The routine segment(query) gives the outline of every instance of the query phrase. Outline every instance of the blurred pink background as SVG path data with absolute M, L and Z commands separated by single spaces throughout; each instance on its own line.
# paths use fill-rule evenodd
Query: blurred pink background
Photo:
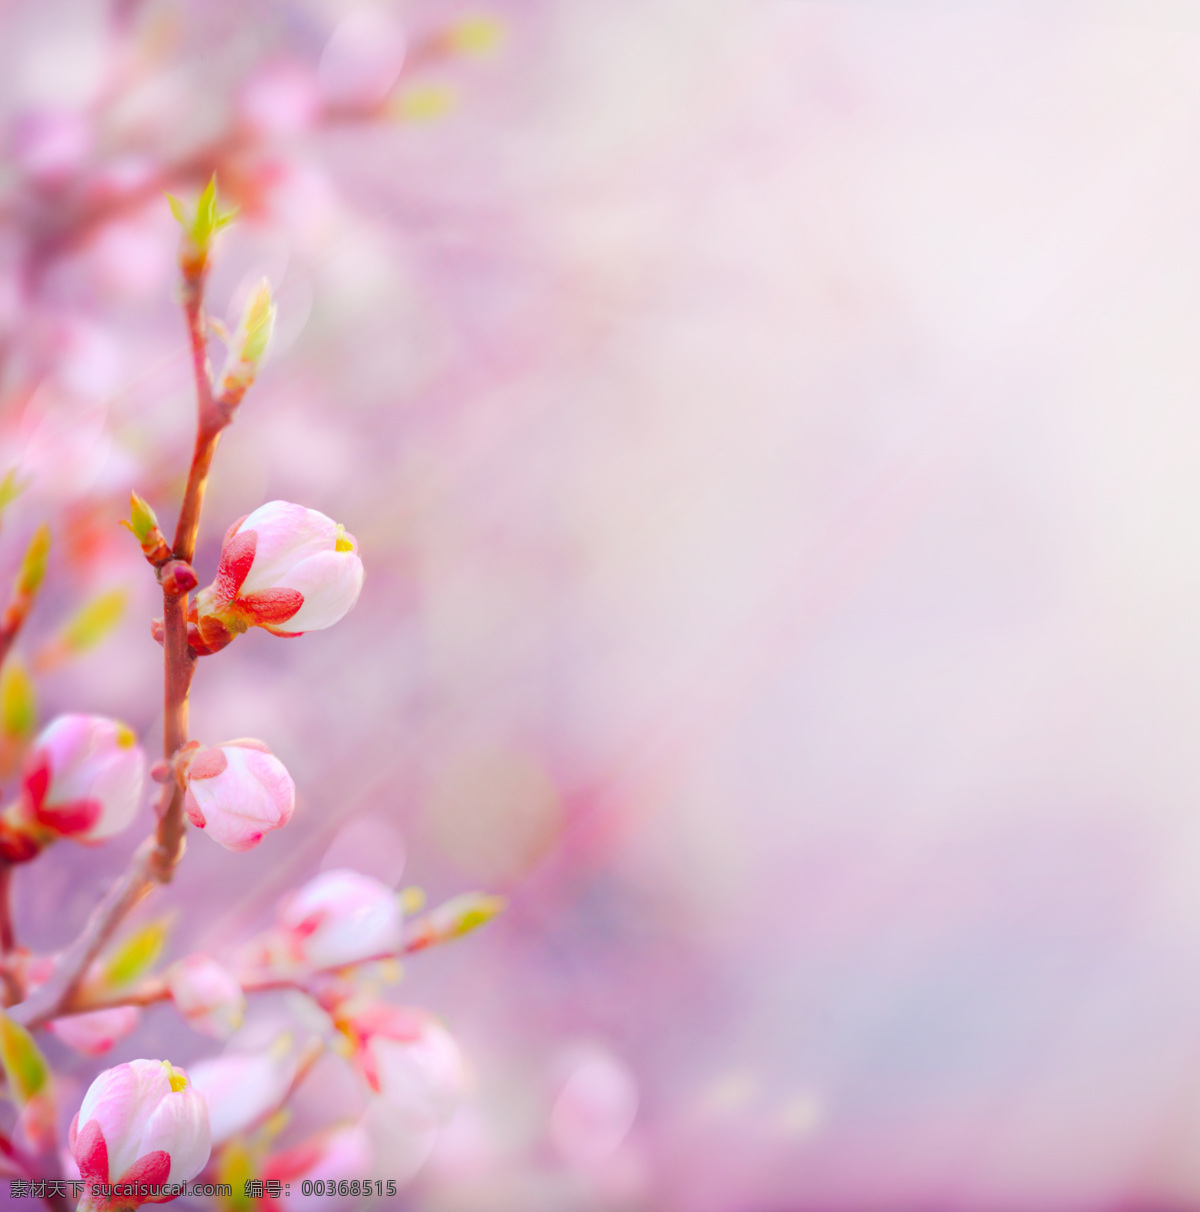
M 470 1060 L 470 1096 L 396 1206 L 420 1212 L 745 1212 L 1181 1209 L 1200 1207 L 1200 22 L 1194 5 L 813 4 L 799 0 L 497 0 L 485 10 L 444 3 L 10 1 L 0 12 L 0 457 L 31 480 L 0 535 L 4 568 L 41 518 L 53 520 L 58 561 L 23 646 L 31 654 L 90 593 L 126 586 L 127 617 L 103 647 L 40 678 L 41 707 L 121 714 L 158 745 L 159 653 L 149 636 L 155 588 L 119 520 L 132 487 L 173 518 L 194 422 L 182 323 L 172 302 L 175 231 L 161 191 L 193 195 L 213 168 L 244 214 L 220 247 L 209 300 L 229 322 L 257 276 L 271 279 L 280 307 L 274 354 L 218 452 L 197 562 L 206 581 L 227 524 L 276 496 L 328 512 L 357 536 L 368 574 L 359 607 L 339 628 L 287 642 L 254 633 L 200 667 L 192 697 L 193 736 L 265 738 L 300 788 L 294 824 L 238 857 L 195 837 L 176 882 L 175 949 L 227 947 L 268 922 L 279 894 L 326 866 L 349 865 L 439 898 L 476 886 L 508 895 L 510 910 L 486 931 L 408 964 L 402 994 L 443 1014 Z M 63 847 L 18 881 L 20 934 L 43 948 L 62 945 L 135 842 L 89 854 Z M 110 1057 L 206 1055 L 205 1045 L 161 1006 Z M 50 1049 L 80 1088 L 98 1066 Z

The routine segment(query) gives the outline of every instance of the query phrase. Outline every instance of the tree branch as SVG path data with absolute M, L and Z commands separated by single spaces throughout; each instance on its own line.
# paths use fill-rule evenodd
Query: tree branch
M 183 853 L 184 832 L 183 787 L 176 778 L 164 785 L 157 809 L 158 823 L 155 833 L 140 845 L 125 873 L 110 888 L 75 941 L 61 955 L 51 978 L 10 1011 L 13 1018 L 30 1028 L 62 1014 L 74 1001 L 90 965 L 126 916 L 156 884 L 168 884 Z M 219 434 L 231 418 L 213 399 L 203 304 L 204 270 L 185 276 L 184 301 L 197 393 L 197 440 L 173 543 L 173 557 L 190 564 L 193 557 L 207 478 Z M 169 763 L 188 740 L 188 697 L 196 659 L 189 646 L 186 622 L 188 595 L 164 587 L 164 757 Z
M 432 940 L 426 917 L 413 923 L 399 949 L 379 953 L 351 962 L 306 969 L 301 972 L 279 973 L 262 969 L 247 969 L 235 974 L 245 993 L 255 993 L 286 989 L 306 990 L 306 982 L 315 977 L 329 975 L 370 964 L 396 960 L 426 949 L 438 940 Z M 161 977 L 148 977 L 132 989 L 96 994 L 80 989 L 57 1013 L 78 1013 L 128 1006 L 145 1006 L 171 999 L 167 982 Z M 21 1019 L 25 1026 L 32 1027 L 45 1020 L 39 1016 L 29 1021 Z

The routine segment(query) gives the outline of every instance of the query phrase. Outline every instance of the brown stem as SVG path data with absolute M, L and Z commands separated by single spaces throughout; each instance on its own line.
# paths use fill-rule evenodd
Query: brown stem
M 309 969 L 297 974 L 283 975 L 261 970 L 249 970 L 238 974 L 239 982 L 246 993 L 266 992 L 287 989 L 305 989 L 305 980 L 317 976 L 328 975 L 351 968 L 398 959 L 430 946 L 428 931 L 422 918 L 413 923 L 400 949 L 375 954 L 356 961 Z M 89 996 L 86 990 L 79 990 L 64 1007 L 67 1012 L 73 1013 L 127 1006 L 145 1006 L 170 999 L 170 990 L 162 977 L 149 977 L 132 989 Z M 26 1026 L 35 1025 L 40 1019 L 31 1024 L 22 1020 Z
M 11 889 L 12 875 L 12 864 L 0 859 L 0 982 L 3 986 L 3 1003 L 7 1008 L 21 999 L 22 991 L 16 976 L 8 965 L 16 945 L 12 913 Z
M 207 322 L 203 306 L 204 269 L 184 279 L 184 302 L 197 396 L 197 438 L 173 543 L 173 557 L 190 564 L 194 555 L 207 478 L 220 434 L 231 418 L 231 413 L 214 400 L 207 348 Z M 188 697 L 196 659 L 189 645 L 187 630 L 187 594 L 177 594 L 164 587 L 164 757 L 169 763 L 188 740 Z M 153 874 L 160 884 L 169 882 L 182 853 L 185 829 L 182 786 L 176 781 L 165 785 L 160 803 Z
M 10 1010 L 10 1017 L 30 1029 L 59 1015 L 65 1007 L 71 1004 L 89 966 L 124 918 L 158 882 L 154 872 L 155 845 L 152 837 L 142 843 L 128 868 L 110 888 L 89 918 L 83 930 L 61 956 L 49 980 L 39 986 L 23 1001 Z
M 185 830 L 182 787 L 175 779 L 164 786 L 158 809 L 158 823 L 155 833 L 140 846 L 128 868 L 95 909 L 81 933 L 60 958 L 50 979 L 11 1011 L 12 1016 L 28 1028 L 46 1022 L 73 1005 L 89 966 L 126 916 L 155 885 L 168 883 L 182 854 Z M 173 555 L 189 564 L 193 557 L 206 481 L 216 442 L 229 417 L 213 399 L 206 338 L 206 321 L 203 306 L 204 270 L 185 278 L 184 303 L 196 382 L 198 414 L 197 441 L 175 535 Z M 196 662 L 187 640 L 187 594 L 164 589 L 164 756 L 169 762 L 188 740 L 188 696 Z
M 220 432 L 230 421 L 228 410 L 221 409 L 214 400 L 210 367 L 207 350 L 207 321 L 203 306 L 204 270 L 184 282 L 184 306 L 188 327 L 197 397 L 198 421 L 196 442 L 173 544 L 175 557 L 190 563 L 194 557 L 199 521 L 208 475 Z
M 186 595 L 173 594 L 164 589 L 164 758 L 169 762 L 188 740 L 188 695 L 196 659 L 189 649 L 186 618 Z M 161 883 L 169 882 L 182 853 L 184 834 L 183 789 L 175 779 L 164 785 L 160 802 L 153 867 L 155 878 Z

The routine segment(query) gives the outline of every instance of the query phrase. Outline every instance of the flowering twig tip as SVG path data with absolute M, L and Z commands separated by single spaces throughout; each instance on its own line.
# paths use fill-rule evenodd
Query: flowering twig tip
M 224 212 L 218 211 L 216 203 L 216 174 L 214 173 L 201 194 L 193 210 L 174 195 L 166 194 L 171 213 L 183 229 L 182 243 L 180 251 L 180 265 L 186 281 L 195 284 L 202 279 L 207 268 L 208 255 L 212 237 L 231 222 L 239 212 L 237 206 Z

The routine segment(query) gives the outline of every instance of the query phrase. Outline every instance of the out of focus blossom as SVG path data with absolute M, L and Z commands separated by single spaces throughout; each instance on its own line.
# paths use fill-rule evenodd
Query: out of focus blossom
M 369 1135 L 360 1124 L 352 1124 L 326 1130 L 288 1149 L 268 1157 L 262 1168 L 263 1179 L 280 1181 L 298 1197 L 304 1180 L 332 1180 L 334 1185 L 351 1176 L 364 1176 L 372 1173 L 374 1156 Z M 348 1208 L 360 1202 L 355 1196 L 321 1197 L 320 1208 L 334 1210 Z M 298 1199 L 285 1197 L 282 1201 L 284 1209 L 302 1206 Z
M 186 789 L 184 804 L 189 820 L 225 848 L 238 853 L 255 847 L 267 832 L 287 824 L 294 810 L 295 792 L 294 783 L 283 765 L 262 742 L 247 738 L 199 749 L 187 764 L 185 773 Z
M 262 506 L 234 525 L 225 537 L 216 580 L 196 597 L 194 618 L 201 647 L 214 652 L 251 626 L 259 626 L 278 636 L 293 636 L 334 625 L 354 606 L 362 587 L 363 569 L 354 537 L 322 513 L 280 500 Z
M 403 941 L 403 913 L 397 893 L 379 881 L 352 870 L 332 869 L 322 873 L 291 895 L 281 904 L 279 920 L 291 953 L 297 960 L 316 968 L 331 968 L 398 951 Z
M 580 1166 L 596 1165 L 607 1161 L 616 1151 L 632 1127 L 639 1100 L 636 1080 L 626 1065 L 605 1049 L 589 1048 L 573 1058 L 552 1109 L 550 1127 L 552 1140 L 567 1161 Z
M 322 54 L 318 67 L 318 85 L 323 99 L 330 108 L 372 108 L 383 102 L 399 77 L 406 53 L 406 40 L 403 30 L 378 9 L 360 8 L 343 19 L 335 29 Z
M 237 1029 L 244 1019 L 246 999 L 240 984 L 226 968 L 208 955 L 197 953 L 175 963 L 167 970 L 166 979 L 175 1006 L 194 1029 L 213 1038 L 225 1039 Z
M 301 63 L 290 61 L 277 61 L 261 65 L 243 84 L 237 97 L 237 113 L 242 124 L 256 135 L 283 136 L 296 134 L 310 126 L 317 115 L 319 104 L 313 72 Z
M 286 1048 L 275 1049 L 251 1054 L 232 1053 L 195 1063 L 190 1070 L 193 1085 L 207 1104 L 213 1144 L 219 1145 L 237 1136 L 267 1117 L 282 1104 L 287 1095 L 296 1071 L 295 1062 Z
M 184 1182 L 196 1176 L 207 1162 L 211 1148 L 208 1114 L 204 1099 L 189 1084 L 187 1073 L 164 1061 L 140 1059 L 103 1071 L 90 1086 L 70 1129 L 69 1144 L 82 1178 L 90 1185 L 80 1207 L 135 1208 L 148 1198 L 134 1193 L 109 1205 L 104 1195 L 92 1189 L 95 1185 L 144 1184 L 152 1187 Z
M 32 182 L 43 189 L 64 185 L 84 164 L 92 150 L 92 136 L 83 114 L 67 110 L 47 110 L 24 114 L 16 121 L 10 143 L 9 152 L 13 163 Z
M 450 1116 L 458 1102 L 465 1079 L 460 1049 L 447 1029 L 429 1012 L 413 1007 L 401 1007 L 373 1001 L 338 1017 L 338 1025 L 351 1045 L 353 1058 L 370 1087 L 395 1109 L 416 1123 L 441 1122 Z
M 140 803 L 147 762 L 133 732 L 127 726 L 105 717 L 79 714 L 60 715 L 38 735 L 25 765 L 20 799 L 0 820 L 0 853 L 14 862 L 26 859 L 60 836 L 84 843 L 100 842 L 130 825 Z
M 133 1006 L 122 1006 L 88 1012 L 55 1019 L 46 1024 L 48 1030 L 69 1047 L 81 1053 L 91 1056 L 100 1055 L 110 1050 L 116 1042 L 125 1037 L 138 1027 L 141 1017 L 140 1008 Z

